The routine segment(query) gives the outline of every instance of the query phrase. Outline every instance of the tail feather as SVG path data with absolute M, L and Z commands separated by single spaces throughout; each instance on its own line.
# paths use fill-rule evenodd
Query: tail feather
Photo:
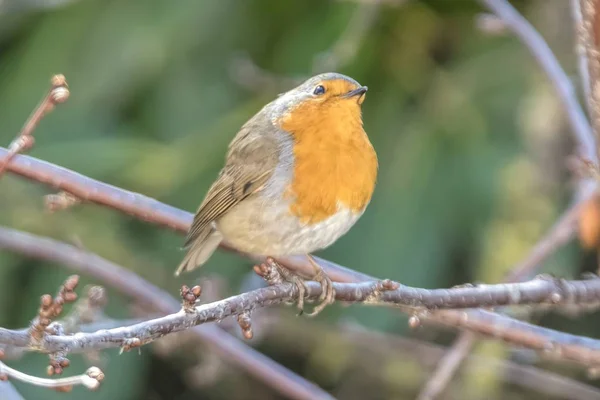
M 179 275 L 183 272 L 188 272 L 204 264 L 210 257 L 216 249 L 223 239 L 223 237 L 221 233 L 215 229 L 211 229 L 209 235 L 201 235 L 189 246 L 189 250 L 181 263 L 175 272 L 175 276 Z

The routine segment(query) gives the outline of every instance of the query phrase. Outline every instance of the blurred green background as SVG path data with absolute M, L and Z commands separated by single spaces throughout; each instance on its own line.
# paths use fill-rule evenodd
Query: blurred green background
M 476 1 L 385 1 L 380 6 L 351 1 L 207 0 L 82 0 L 78 1 L 0 0 L 0 143 L 7 147 L 47 88 L 52 74 L 64 73 L 71 89 L 71 99 L 43 120 L 35 134 L 36 143 L 31 155 L 193 212 L 223 163 L 226 147 L 242 123 L 296 80 L 333 68 L 370 87 L 363 109 L 365 126 L 379 156 L 380 168 L 377 188 L 369 208 L 356 227 L 320 256 L 368 274 L 426 288 L 446 287 L 467 282 L 499 282 L 512 265 L 522 258 L 568 203 L 574 187 L 565 163 L 573 148 L 569 129 L 552 87 L 521 43 L 509 32 L 490 29 Z M 409 331 L 406 316 L 394 311 L 357 306 L 336 306 L 330 307 L 313 321 L 294 317 L 295 309 L 286 306 L 258 313 L 255 322 L 256 338 L 248 343 L 341 398 L 413 399 L 432 371 L 437 361 L 393 344 L 398 336 L 450 345 L 455 333 L 431 328 Z M 249 261 L 219 251 L 203 269 L 177 279 L 171 274 L 183 255 L 182 236 L 97 206 L 81 206 L 53 214 L 44 211 L 42 195 L 50 193 L 46 187 L 6 175 L 0 182 L 0 224 L 78 244 L 132 270 L 176 295 L 181 284 L 195 285 L 202 277 L 211 280 L 215 298 L 230 295 L 255 286 Z M 176 338 L 172 341 L 121 355 L 116 350 L 103 352 L 99 360 L 73 356 L 67 374 L 81 373 L 91 363 L 102 367 L 107 377 L 100 391 L 93 393 L 77 387 L 70 395 L 15 383 L 26 399 L 210 399 L 281 398 L 277 393 L 230 364 L 224 364 L 207 349 Z M 0 326 L 24 327 L 35 314 L 41 293 L 53 293 L 69 273 L 63 268 L 0 251 Z M 579 84 L 568 1 L 561 0 L 513 2 L 544 35 L 578 88 Z M 465 364 L 444 396 L 463 399 L 549 398 L 538 390 L 517 383 L 503 370 Z M 513 350 L 495 342 L 484 342 L 475 349 L 480 355 L 535 365 L 587 382 L 586 372 L 575 366 L 544 362 L 534 353 Z M 544 265 L 544 271 L 571 278 L 595 267 L 595 258 L 571 244 Z M 534 314 L 534 322 L 595 338 L 600 332 L 599 320 L 595 315 L 573 320 L 556 314 Z M 116 319 L 139 315 L 121 295 L 109 291 L 107 314 Z M 46 356 L 30 355 L 9 364 L 35 375 L 44 376 Z M 200 350 L 195 353 L 182 351 L 187 345 Z

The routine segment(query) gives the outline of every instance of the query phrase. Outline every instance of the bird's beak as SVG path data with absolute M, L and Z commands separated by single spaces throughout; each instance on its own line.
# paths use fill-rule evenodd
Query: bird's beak
M 348 98 L 356 96 L 361 96 L 367 92 L 368 88 L 367 86 L 361 86 L 349 92 L 344 95 L 343 96 L 343 97 Z

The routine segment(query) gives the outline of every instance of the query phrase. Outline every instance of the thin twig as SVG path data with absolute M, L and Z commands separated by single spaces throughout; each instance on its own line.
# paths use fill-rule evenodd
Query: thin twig
M 31 148 L 34 143 L 33 133 L 36 128 L 45 115 L 54 109 L 55 105 L 65 102 L 69 96 L 69 91 L 64 75 L 55 75 L 51 81 L 51 88 L 47 94 L 36 108 L 28 119 L 20 132 L 10 145 L 8 154 L 0 160 L 0 177 L 2 176 L 7 166 L 16 155 Z
M 18 380 L 32 385 L 50 388 L 63 388 L 68 391 L 72 386 L 81 385 L 91 390 L 97 389 L 104 378 L 104 374 L 96 367 L 91 367 L 83 374 L 65 378 L 51 379 L 35 377 L 21 372 L 10 367 L 0 361 L 0 376 L 3 375 L 8 378 Z

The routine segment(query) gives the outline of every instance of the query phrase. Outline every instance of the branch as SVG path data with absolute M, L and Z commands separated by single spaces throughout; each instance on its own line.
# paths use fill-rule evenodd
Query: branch
M 177 312 L 181 307 L 180 303 L 163 290 L 138 276 L 138 275 L 99 256 L 65 243 L 9 229 L 1 228 L 0 233 L 0 248 L 9 249 L 29 257 L 56 262 L 76 272 L 90 276 L 136 301 L 147 305 L 163 315 Z M 258 352 L 216 326 L 207 325 L 190 330 L 210 348 L 226 359 L 244 369 L 247 373 L 291 398 L 299 399 L 332 398 L 329 394 L 317 386 Z M 13 346 L 26 348 L 30 345 L 26 331 L 13 331 L 0 328 L 0 343 L 9 343 Z
M 598 28 L 597 24 L 598 2 L 589 0 L 580 0 L 579 2 L 573 1 L 572 6 L 576 22 L 578 45 L 580 60 L 580 68 L 582 75 L 584 86 L 584 91 L 588 91 L 589 96 L 587 97 L 588 105 L 596 137 L 600 137 L 600 89 L 598 86 L 600 82 L 600 62 L 597 44 L 597 32 Z
M 70 391 L 74 385 L 81 385 L 91 390 L 97 389 L 104 378 L 104 374 L 96 367 L 91 367 L 83 374 L 65 378 L 53 379 L 40 378 L 29 375 L 9 367 L 7 365 L 0 361 L 0 380 L 5 380 L 10 378 L 34 385 L 48 388 L 52 388 L 63 391 Z
M 160 202 L 154 199 L 101 182 L 75 172 L 29 156 L 17 155 L 11 163 L 7 166 L 7 170 L 26 178 L 69 193 L 83 201 L 90 202 L 120 211 L 141 220 L 177 231 L 186 234 L 193 219 L 193 214 Z M 332 280 L 343 282 L 356 282 L 376 279 L 366 275 L 335 264 L 320 258 L 314 257 Z M 301 275 L 310 276 L 314 275 L 314 268 L 305 257 L 284 257 L 277 259 L 287 268 Z M 234 248 L 224 242 L 220 248 L 230 251 L 237 252 Z M 263 262 L 265 258 L 245 255 L 257 262 Z M 0 158 L 6 156 L 8 152 L 5 148 L 0 147 Z
M 578 58 L 578 63 L 579 73 L 583 93 L 590 115 L 593 111 L 591 89 L 590 70 L 589 72 L 588 65 L 587 48 L 592 48 L 590 41 L 591 38 L 584 28 L 582 9 L 580 0 L 571 0 L 571 10 L 575 28 L 577 40 L 576 47 L 576 51 Z
M 183 309 L 173 314 L 128 326 L 102 330 L 91 333 L 78 333 L 74 335 L 46 335 L 39 348 L 28 348 L 35 351 L 74 353 L 127 346 L 135 347 L 149 343 L 168 334 L 182 331 L 199 324 L 221 320 L 225 318 L 250 312 L 258 308 L 281 303 L 297 297 L 299 288 L 287 282 L 230 297 L 213 303 L 197 306 L 190 310 Z M 486 335 L 538 350 L 560 351 L 561 357 L 587 365 L 596 365 L 600 360 L 600 341 L 563 333 L 517 321 L 494 313 L 479 311 L 464 314 L 442 311 L 434 311 L 443 322 L 453 326 L 465 327 Z M 380 282 L 355 284 L 335 284 L 337 299 L 343 301 L 362 301 L 375 291 Z M 11 331 L 11 336 L 16 339 L 11 345 L 17 346 L 27 343 L 27 331 Z M 316 282 L 308 282 L 309 299 L 317 299 L 322 288 Z
M 478 0 L 481 4 L 499 17 L 519 38 L 535 58 L 540 66 L 547 75 L 556 91 L 566 113 L 581 155 L 598 165 L 595 140 L 592 130 L 578 101 L 569 78 L 564 71 L 550 48 L 543 38 L 527 20 L 506 0 Z
M 51 88 L 47 94 L 36 108 L 32 114 L 28 119 L 20 132 L 10 145 L 8 155 L 0 161 L 0 177 L 2 176 L 7 166 L 16 154 L 20 153 L 33 147 L 34 141 L 33 132 L 43 117 L 53 110 L 56 105 L 67 101 L 69 94 L 67 83 L 63 75 L 55 75 L 51 81 Z
M 12 331 L 0 328 L 0 341 L 17 347 L 22 346 L 31 350 L 66 353 L 117 347 L 134 347 L 148 343 L 167 334 L 187 329 L 192 326 L 250 312 L 257 308 L 280 303 L 293 299 L 298 295 L 297 286 L 287 283 L 280 283 L 212 303 L 186 309 L 178 305 L 175 313 L 127 327 L 73 335 L 46 335 L 40 346 L 32 349 L 29 345 L 27 331 Z M 386 301 L 413 306 L 424 306 L 437 308 L 441 305 L 452 306 L 472 306 L 473 299 L 478 298 L 488 304 L 495 302 L 502 304 L 526 303 L 543 299 L 566 301 L 571 297 L 579 301 L 600 297 L 600 280 L 565 282 L 553 279 L 540 279 L 520 284 L 431 290 L 412 288 L 398 285 L 390 281 L 375 281 L 351 284 L 334 283 L 336 298 L 341 301 L 381 303 Z M 420 312 L 420 317 L 471 330 L 518 345 L 540 350 L 552 348 L 561 350 L 561 357 L 587 365 L 600 362 L 600 341 L 567 334 L 519 322 L 497 314 L 474 310 L 469 312 L 445 311 Z M 162 295 L 162 291 L 148 283 L 138 292 L 141 278 L 91 253 L 67 244 L 5 228 L 0 228 L 0 246 L 4 248 L 38 258 L 55 261 L 100 279 L 137 299 L 155 305 Z M 309 299 L 317 299 L 322 287 L 314 282 L 309 282 L 307 291 Z M 200 288 L 193 288 L 184 294 L 201 293 Z M 174 299 L 169 298 L 168 304 L 173 303 Z M 163 305 L 159 310 L 167 308 Z

